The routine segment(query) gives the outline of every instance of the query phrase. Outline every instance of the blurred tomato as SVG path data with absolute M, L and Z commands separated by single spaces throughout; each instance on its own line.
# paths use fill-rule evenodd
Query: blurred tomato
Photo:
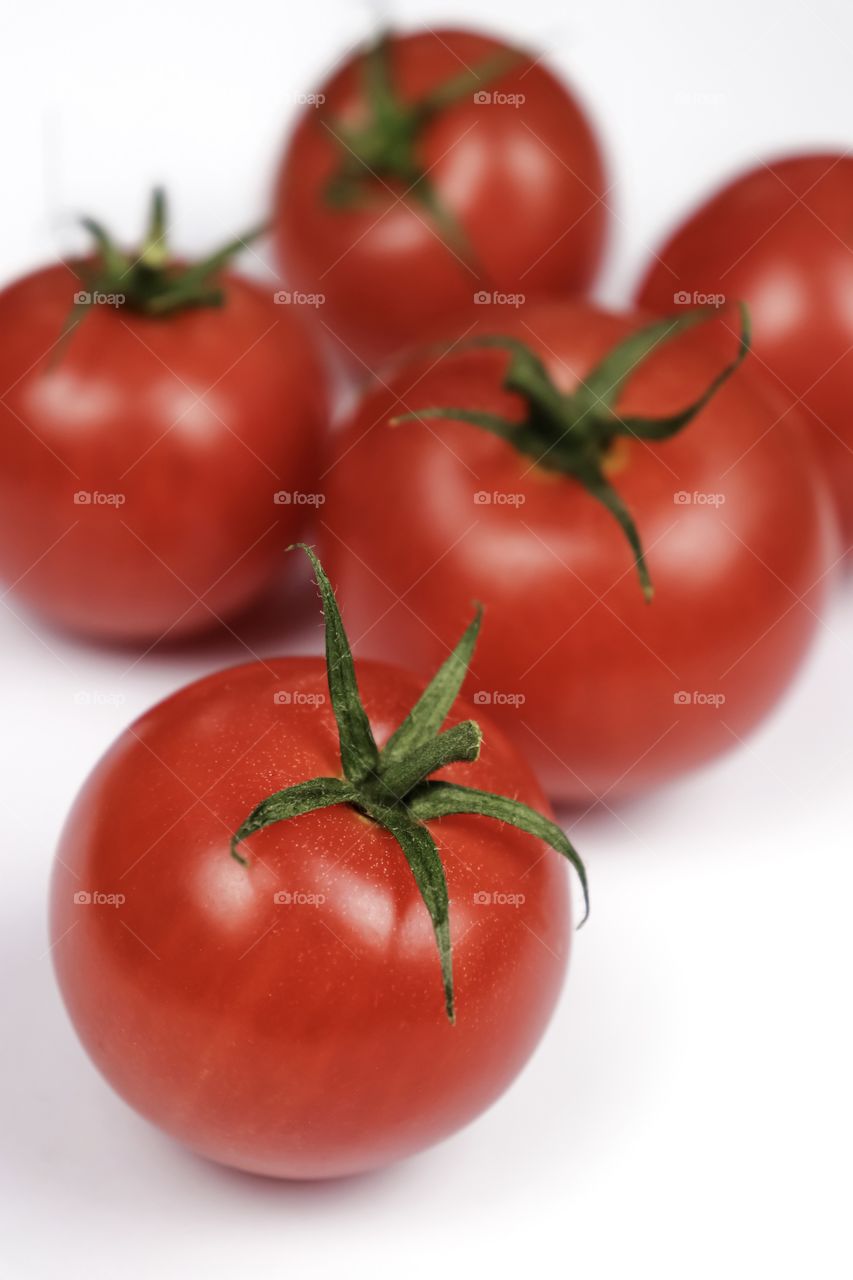
M 604 176 L 598 146 L 583 112 L 565 87 L 536 59 L 485 35 L 465 30 L 428 30 L 383 40 L 349 58 L 311 97 L 288 147 L 277 180 L 275 221 L 278 249 L 287 281 L 303 293 L 325 297 L 320 319 L 356 360 L 373 362 L 420 337 L 437 319 L 478 299 L 496 294 L 555 295 L 585 288 L 594 276 L 601 254 L 606 222 Z
M 536 432 L 550 430 L 548 401 L 563 393 L 582 394 L 602 359 L 648 324 L 648 317 L 613 315 L 583 304 L 544 303 L 518 311 L 483 307 L 478 326 L 444 358 L 433 349 L 410 359 L 364 395 L 337 439 L 323 511 L 322 554 L 361 652 L 378 657 L 399 651 L 420 671 L 433 668 L 473 598 L 484 602 L 486 626 L 465 688 L 524 749 L 552 798 L 579 802 L 662 783 L 734 746 L 769 712 L 791 680 L 816 629 L 832 553 L 821 480 L 794 414 L 785 414 L 763 382 L 750 377 L 747 360 L 683 430 L 666 440 L 640 439 L 641 423 L 674 414 L 703 394 L 727 363 L 738 340 L 732 313 L 692 328 L 635 363 L 604 427 L 636 424 L 603 448 L 601 472 L 636 524 L 656 594 L 645 601 L 624 529 L 603 502 L 555 462 L 564 441 L 536 446 Z M 543 364 L 553 384 L 534 413 L 519 392 L 506 389 L 508 351 L 467 345 L 486 335 L 516 336 Z M 508 420 L 534 437 L 530 451 L 462 419 L 434 420 L 427 412 L 438 405 Z M 594 398 L 575 416 L 581 424 L 599 411 Z M 581 436 L 596 459 L 596 435 Z M 407 411 L 421 419 L 391 423 Z M 518 378 L 534 377 L 528 361 Z
M 760 166 L 742 175 L 707 200 L 660 248 L 638 293 L 639 304 L 659 312 L 670 312 L 679 299 L 716 293 L 748 301 L 753 319 L 755 359 L 805 418 L 822 459 L 840 514 L 847 546 L 853 538 L 853 220 L 853 158 L 839 153 L 798 155 Z
M 0 293 L 0 522 L 0 572 L 13 600 L 62 626 L 107 639 L 146 641 L 211 627 L 252 600 L 276 572 L 283 548 L 303 530 L 319 468 L 325 425 L 325 406 L 320 369 L 291 308 L 275 305 L 272 290 L 226 272 L 222 305 L 194 306 L 158 317 L 110 302 L 111 294 L 90 306 L 69 336 L 61 338 L 76 296 L 90 282 L 77 277 L 86 264 L 52 266 L 18 280 Z

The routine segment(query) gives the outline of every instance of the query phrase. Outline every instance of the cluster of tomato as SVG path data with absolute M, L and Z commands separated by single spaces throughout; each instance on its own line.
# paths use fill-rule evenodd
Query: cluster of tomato
M 143 246 L 127 254 L 94 222 L 92 257 L 39 270 L 1 293 L 0 569 L 14 599 L 56 623 L 100 638 L 148 644 L 233 620 L 276 576 L 285 547 L 311 530 L 326 622 L 326 658 L 262 660 L 186 687 L 132 725 L 92 773 L 67 824 L 54 879 L 52 924 L 59 981 L 78 1031 L 99 1067 L 134 1107 L 199 1150 L 241 1167 L 283 1176 L 327 1176 L 379 1165 L 451 1132 L 494 1099 L 525 1061 L 551 1014 L 566 964 L 570 916 L 562 866 L 547 844 L 584 869 L 546 807 L 550 800 L 586 804 L 668 780 L 737 742 L 777 703 L 813 636 L 833 568 L 853 528 L 853 263 L 849 245 L 853 159 L 815 154 L 757 167 L 712 198 L 657 253 L 631 311 L 607 313 L 583 298 L 599 267 L 608 229 L 604 170 L 595 135 L 569 90 L 534 57 L 476 33 L 454 30 L 382 38 L 348 59 L 307 101 L 280 168 L 272 225 L 285 283 L 278 291 L 237 276 L 228 265 L 247 235 L 200 263 L 174 262 L 165 248 L 165 205 L 157 194 Z M 332 349 L 362 384 L 344 422 L 328 431 Z M 334 595 L 363 660 L 354 666 Z

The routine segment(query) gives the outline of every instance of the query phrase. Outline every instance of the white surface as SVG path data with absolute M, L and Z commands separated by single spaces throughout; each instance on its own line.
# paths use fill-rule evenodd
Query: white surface
M 853 872 L 850 831 L 852 598 L 842 589 L 802 680 L 769 725 L 726 762 L 639 805 L 591 814 L 573 832 L 591 867 L 595 919 L 578 939 L 568 989 L 545 1044 L 518 1084 L 483 1120 L 437 1150 L 378 1175 L 337 1185 L 289 1186 L 228 1173 L 186 1154 L 128 1112 L 101 1081 L 79 1047 L 61 1009 L 45 948 L 45 889 L 56 835 L 69 802 L 95 758 L 130 717 L 184 681 L 245 654 L 233 640 L 146 658 L 74 644 L 0 609 L 2 740 L 0 804 L 5 835 L 0 920 L 0 1015 L 4 1044 L 0 1082 L 0 1277 L 9 1278 L 255 1277 L 541 1275 L 560 1269 L 586 1279 L 634 1277 L 849 1277 L 853 1058 L 850 1029 Z M 624 299 L 650 244 L 701 191 L 755 153 L 853 140 L 849 67 L 853 14 L 841 0 L 801 5 L 748 0 L 698 8 L 675 0 L 436 4 L 278 3 L 6 3 L 0 49 L 4 190 L 0 280 L 74 245 L 73 215 L 87 208 L 132 237 L 152 180 L 169 184 L 179 248 L 203 248 L 257 217 L 285 118 L 313 75 L 384 12 L 402 20 L 479 22 L 544 44 L 593 106 L 610 154 L 620 220 L 604 296 Z M 282 620 L 248 639 L 259 653 L 295 646 Z

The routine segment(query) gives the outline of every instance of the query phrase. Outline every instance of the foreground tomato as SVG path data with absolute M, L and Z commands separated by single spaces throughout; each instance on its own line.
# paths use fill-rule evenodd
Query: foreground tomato
M 480 625 L 476 619 L 404 721 L 423 684 L 395 667 L 361 663 L 356 686 L 350 652 L 327 580 L 315 559 L 326 619 L 327 659 L 280 659 L 219 672 L 180 691 L 133 724 L 98 765 L 77 800 L 59 848 L 52 889 L 51 934 L 57 974 L 74 1025 L 97 1065 L 124 1098 L 163 1129 L 210 1157 L 254 1172 L 300 1178 L 342 1175 L 377 1166 L 437 1141 L 474 1117 L 502 1091 L 528 1058 L 554 1007 L 568 956 L 569 907 L 563 868 L 543 839 L 584 871 L 564 834 L 541 812 L 543 798 L 522 759 L 490 725 L 479 760 L 481 733 L 456 698 Z
M 283 159 L 276 192 L 276 234 L 285 276 L 298 290 L 326 298 L 320 317 L 352 354 L 372 362 L 419 337 L 435 320 L 480 298 L 504 294 L 551 295 L 582 289 L 592 280 L 601 255 L 606 220 L 602 163 L 593 134 L 577 103 L 537 59 L 482 34 L 461 30 L 427 31 L 384 39 L 347 60 L 310 100 Z
M 163 248 L 162 203 L 157 198 L 149 240 L 132 266 L 96 227 L 101 247 L 97 259 L 42 269 L 0 292 L 0 576 L 13 589 L 10 597 L 61 625 L 110 639 L 151 640 L 209 627 L 247 604 L 271 580 L 283 549 L 303 528 L 316 485 L 325 415 L 319 372 L 309 343 L 287 307 L 275 305 L 273 292 L 220 269 L 242 241 L 194 268 L 169 264 Z
M 712 293 L 746 299 L 753 315 L 756 357 L 791 402 L 796 402 L 821 453 L 840 513 L 846 546 L 853 540 L 853 259 L 853 157 L 829 153 L 796 156 L 761 166 L 738 177 L 699 208 L 658 252 L 638 295 L 641 305 L 662 313 L 679 309 L 674 304 Z
M 510 317 L 496 309 L 443 358 L 433 347 L 367 393 L 338 437 L 323 515 L 323 557 L 365 654 L 405 653 L 411 665 L 427 671 L 452 636 L 455 619 L 473 597 L 485 603 L 490 622 L 465 689 L 489 710 L 529 755 L 551 797 L 578 802 L 667 780 L 738 742 L 768 712 L 792 677 L 816 627 L 830 553 L 819 479 L 802 435 L 743 368 L 724 363 L 737 338 L 731 310 L 718 322 L 696 323 L 698 313 L 654 325 L 580 305 L 542 304 Z

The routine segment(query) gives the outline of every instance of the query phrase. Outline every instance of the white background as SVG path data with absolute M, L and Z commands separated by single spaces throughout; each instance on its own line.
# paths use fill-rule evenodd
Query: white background
M 92 762 L 127 721 L 178 684 L 246 654 L 232 639 L 146 657 L 87 648 L 0 608 L 2 891 L 0 895 L 0 1119 L 0 1274 L 4 1279 L 157 1277 L 539 1275 L 558 1270 L 584 1277 L 849 1277 L 853 1260 L 850 1237 L 853 1064 L 850 1030 L 853 874 L 850 814 L 853 606 L 849 584 L 841 584 L 809 665 L 778 713 L 742 750 L 700 775 L 622 810 L 589 813 L 572 831 L 591 868 L 595 917 L 578 939 L 569 985 L 545 1043 L 516 1086 L 485 1118 L 443 1146 L 380 1174 L 333 1185 L 282 1185 L 221 1170 L 182 1151 L 130 1113 L 103 1084 L 77 1044 L 54 988 L 46 943 L 45 892 L 53 848 L 64 813 Z M 257 220 L 294 99 L 345 45 L 369 32 L 376 18 L 487 25 L 546 48 L 589 103 L 606 142 L 615 184 L 616 235 L 601 297 L 625 300 L 651 246 L 699 193 L 759 153 L 853 141 L 853 12 L 844 1 L 718 0 L 712 8 L 670 0 L 609 0 L 436 3 L 191 3 L 5 2 L 0 48 L 3 197 L 0 282 L 79 244 L 73 216 L 91 210 L 132 239 L 152 181 L 168 183 L 177 248 L 201 250 Z M 313 625 L 295 639 L 283 601 L 278 617 L 245 633 L 251 648 L 265 654 L 320 641 Z

